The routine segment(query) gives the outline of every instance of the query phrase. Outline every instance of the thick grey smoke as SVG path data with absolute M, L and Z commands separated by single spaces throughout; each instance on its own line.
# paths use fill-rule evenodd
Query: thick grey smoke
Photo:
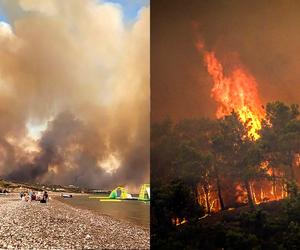
M 22 181 L 34 181 L 63 184 L 73 184 L 92 187 L 111 187 L 118 184 L 136 186 L 149 180 L 149 7 L 142 9 L 136 21 L 131 24 L 124 24 L 121 8 L 117 5 L 84 0 L 64 1 L 54 0 L 44 1 L 30 0 L 8 1 L 2 0 L 0 4 L 9 18 L 10 24 L 0 23 L 0 164 L 1 176 Z

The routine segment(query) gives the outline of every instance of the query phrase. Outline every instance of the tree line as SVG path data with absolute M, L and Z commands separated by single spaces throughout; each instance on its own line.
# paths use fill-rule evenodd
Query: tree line
M 297 191 L 297 169 L 300 151 L 300 131 L 299 106 L 294 104 L 290 105 L 277 101 L 266 104 L 265 116 L 261 123 L 261 128 L 258 132 L 260 137 L 256 140 L 248 134 L 251 119 L 246 127 L 234 111 L 229 115 L 221 119 L 209 119 L 205 118 L 193 119 L 186 119 L 174 124 L 170 119 L 151 125 L 151 180 L 153 188 L 152 194 L 153 200 L 151 208 L 151 214 L 154 224 L 159 220 L 169 224 L 171 218 L 198 217 L 211 212 L 212 204 L 211 196 L 214 195 L 220 211 L 239 204 L 236 198 L 236 186 L 240 185 L 240 191 L 244 193 L 245 198 L 243 202 L 251 208 L 255 207 L 254 193 L 251 183 L 267 183 L 271 187 L 274 197 L 278 196 L 278 187 L 281 186 L 287 196 L 293 196 Z

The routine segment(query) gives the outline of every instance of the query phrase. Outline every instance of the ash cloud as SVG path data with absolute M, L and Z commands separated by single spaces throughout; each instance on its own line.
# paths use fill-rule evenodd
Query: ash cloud
M 149 7 L 143 8 L 135 22 L 131 24 L 124 24 L 121 9 L 118 5 L 93 1 L 76 0 L 69 2 L 52 0 L 48 1 L 20 0 L 18 1 L 1 1 L 1 5 L 8 17 L 10 24 L 0 23 L 0 145 L 0 172 L 2 177 L 18 180 L 63 184 L 71 184 L 90 187 L 111 187 L 120 184 L 136 187 L 149 179 Z M 44 124 L 46 128 L 38 138 L 31 138 L 28 126 L 35 130 L 35 124 Z

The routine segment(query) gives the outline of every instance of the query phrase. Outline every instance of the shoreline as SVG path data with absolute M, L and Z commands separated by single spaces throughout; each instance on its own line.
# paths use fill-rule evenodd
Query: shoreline
M 101 248 L 110 249 L 150 249 L 150 230 L 127 221 L 115 218 L 108 215 L 104 215 L 85 209 L 78 208 L 65 203 L 52 197 L 49 203 L 45 204 L 34 201 L 30 203 L 21 201 L 16 193 L 0 197 L 0 249 L 11 249 L 19 248 L 26 249 L 97 249 Z

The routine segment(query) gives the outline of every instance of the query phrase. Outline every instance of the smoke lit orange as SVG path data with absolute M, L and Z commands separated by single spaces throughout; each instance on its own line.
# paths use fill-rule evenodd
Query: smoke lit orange
M 237 112 L 241 120 L 248 127 L 248 135 L 256 140 L 259 136 L 258 132 L 261 128 L 261 121 L 264 116 L 264 112 L 258 95 L 256 79 L 240 66 L 231 71 L 228 75 L 225 75 L 223 67 L 216 57 L 214 52 L 205 52 L 204 59 L 208 72 L 212 78 L 214 83 L 211 93 L 211 95 L 218 104 L 218 107 L 216 115 L 218 119 L 229 114 L 233 111 Z

